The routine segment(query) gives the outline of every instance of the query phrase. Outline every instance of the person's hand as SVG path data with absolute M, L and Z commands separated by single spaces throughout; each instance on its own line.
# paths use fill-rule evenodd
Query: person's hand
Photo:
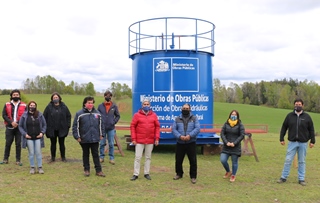
M 17 128 L 18 127 L 18 123 L 14 122 L 13 122 L 10 124 L 14 127 L 12 128 Z
M 157 139 L 155 142 L 155 146 L 158 146 L 159 142 Z
M 228 146 L 233 147 L 236 145 L 234 143 L 229 143 L 231 144 Z
M 185 140 L 188 141 L 192 138 L 190 137 L 192 136 L 188 135 L 186 137 L 185 135 Z
M 136 141 L 132 141 L 132 144 L 135 145 L 137 144 Z
M 100 140 L 104 139 L 103 138 L 102 134 L 101 136 L 100 134 Z
M 81 138 L 79 138 L 76 140 L 80 143 L 81 142 Z
M 285 142 L 283 141 L 280 142 L 281 145 L 285 145 Z
M 180 138 L 182 141 L 185 141 L 186 137 L 181 135 Z
M 229 142 L 228 141 L 226 145 L 228 146 L 231 146 L 231 143 Z
M 43 133 L 41 133 L 37 136 L 35 137 L 37 138 L 42 138 L 43 137 Z
M 31 137 L 31 135 L 30 137 L 27 133 L 25 137 L 28 139 L 32 138 Z
M 314 147 L 314 144 L 313 143 L 309 143 L 309 147 L 312 148 Z

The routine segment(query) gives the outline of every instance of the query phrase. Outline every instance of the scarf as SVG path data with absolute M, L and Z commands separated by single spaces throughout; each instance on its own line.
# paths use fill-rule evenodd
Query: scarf
M 230 119 L 228 119 L 228 122 L 232 128 L 233 127 L 238 123 L 238 120 L 234 120 L 234 121 Z

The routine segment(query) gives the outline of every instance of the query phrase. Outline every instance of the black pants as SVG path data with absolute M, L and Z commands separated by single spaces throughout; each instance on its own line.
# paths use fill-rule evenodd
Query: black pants
M 196 144 L 195 142 L 191 142 L 193 143 L 183 144 L 177 143 L 176 148 L 176 153 L 175 157 L 176 161 L 175 164 L 176 174 L 182 177 L 184 172 L 183 171 L 183 161 L 186 153 L 187 155 L 189 160 L 190 168 L 189 172 L 190 178 L 197 178 L 197 165 L 196 148 Z
M 50 138 L 51 144 L 50 151 L 51 149 L 51 158 L 54 159 L 55 159 L 56 155 L 56 149 L 57 139 L 58 139 L 60 151 L 61 158 L 65 158 L 65 137 L 59 137 L 59 131 L 56 131 L 55 129 L 54 133 L 54 137 L 52 138 Z
M 99 142 L 95 143 L 80 143 L 81 146 L 83 151 L 83 163 L 84 171 L 90 171 L 90 162 L 89 158 L 90 154 L 90 149 L 91 151 L 93 160 L 95 167 L 96 173 L 97 173 L 102 171 L 101 166 L 99 159 Z
M 19 162 L 21 161 L 21 134 L 18 128 L 10 129 L 6 128 L 5 134 L 6 136 L 6 141 L 4 155 L 4 160 L 8 160 L 8 159 L 10 155 L 11 146 L 14 140 L 15 140 L 16 152 L 16 161 Z

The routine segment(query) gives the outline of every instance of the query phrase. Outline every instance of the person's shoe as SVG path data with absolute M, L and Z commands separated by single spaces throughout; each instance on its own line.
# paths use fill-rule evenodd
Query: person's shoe
M 67 162 L 66 158 L 61 158 L 62 163 L 63 162 Z
M 225 172 L 227 173 L 223 176 L 224 179 L 229 178 L 232 174 L 232 172 L 230 170 L 229 172 Z
M 23 165 L 21 161 L 16 161 L 16 165 L 21 166 Z
M 145 174 L 144 176 L 147 180 L 151 180 L 151 178 L 149 174 Z
M 282 183 L 286 182 L 286 179 L 282 178 L 281 177 L 278 181 L 277 179 L 277 183 Z
M 52 163 L 56 161 L 55 160 L 54 158 L 51 158 L 48 163 Z
M 36 168 L 32 167 L 30 169 L 30 174 L 35 174 L 35 169 Z
M 99 159 L 100 163 L 103 163 L 104 161 L 105 160 L 101 158 Z
M 230 182 L 234 182 L 236 178 L 236 176 L 235 175 L 231 175 L 230 180 Z
M 173 180 L 178 180 L 182 178 L 182 176 L 176 175 L 177 176 L 173 177 Z
M 101 171 L 99 172 L 98 173 L 97 171 L 96 176 L 102 177 L 106 177 L 106 175 Z
M 5 159 L 1 162 L 0 163 L 1 164 L 8 164 L 8 160 L 6 159 Z
M 39 166 L 38 171 L 39 174 L 44 174 L 44 171 L 41 166 L 40 168 Z
M 306 182 L 303 180 L 299 180 L 299 184 L 303 186 L 306 186 Z
M 84 176 L 89 177 L 90 175 L 90 171 L 86 170 L 85 172 L 84 170 Z
M 113 165 L 115 165 L 115 161 L 113 160 L 109 160 L 109 163 Z
M 133 181 L 134 181 L 139 178 L 137 177 L 139 176 L 133 175 L 130 180 Z
M 194 184 L 196 183 L 196 178 L 191 178 L 191 183 Z

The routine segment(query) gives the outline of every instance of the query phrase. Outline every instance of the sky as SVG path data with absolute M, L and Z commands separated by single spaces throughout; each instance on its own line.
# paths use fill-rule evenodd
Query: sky
M 215 55 L 212 59 L 213 78 L 218 78 L 222 84 L 227 86 L 232 82 L 240 85 L 244 82 L 272 81 L 276 79 L 292 78 L 301 81 L 307 80 L 320 83 L 320 0 L 314 0 L 211 0 L 134 0 L 113 1 L 99 0 L 0 0 L 0 89 L 7 89 L 22 88 L 22 82 L 28 78 L 33 79 L 37 76 L 44 76 L 49 75 L 68 84 L 72 81 L 82 84 L 92 82 L 97 91 L 105 91 L 113 81 L 132 86 L 132 61 L 129 57 L 128 50 L 128 29 L 131 24 L 145 19 L 164 17 L 186 17 L 202 19 L 211 22 L 215 25 Z

